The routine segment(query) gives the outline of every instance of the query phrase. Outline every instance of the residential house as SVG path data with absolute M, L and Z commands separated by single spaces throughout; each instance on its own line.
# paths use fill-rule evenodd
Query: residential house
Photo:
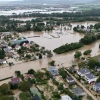
M 30 78 L 30 79 L 34 79 L 35 78 L 33 74 L 26 74 L 24 77 L 25 82 L 26 81 Z
M 59 74 L 57 69 L 53 66 L 52 66 L 48 68 L 48 71 L 54 76 L 58 75 Z
M 12 58 L 15 54 L 12 52 L 7 52 L 5 53 L 6 57 Z
M 66 95 L 65 95 L 61 97 L 61 100 L 72 100 L 70 96 Z
M 93 86 L 93 90 L 97 92 L 100 92 L 100 81 L 99 83 L 95 83 Z
M 85 92 L 81 87 L 78 87 L 74 88 L 70 91 L 78 97 L 81 96 L 83 96 L 85 95 Z
M 33 96 L 38 95 L 39 97 L 40 98 L 41 98 L 41 94 L 40 93 L 36 87 L 32 87 L 31 89 L 30 87 L 30 91 Z
M 11 49 L 9 48 L 4 48 L 4 51 L 7 52 L 11 52 Z
M 2 59 L 0 59 L 0 64 L 6 64 L 6 60 Z
M 75 84 L 76 83 L 74 79 L 71 77 L 69 77 L 66 79 L 68 83 L 73 84 Z
M 20 83 L 20 79 L 18 78 L 12 78 L 11 81 L 12 84 L 19 84 Z
M 3 35 L 8 36 L 12 35 L 14 33 L 10 32 L 3 32 Z
M 96 69 L 99 73 L 100 70 L 100 67 L 96 66 L 95 67 L 95 71 Z
M 88 83 L 92 84 L 92 83 L 96 82 L 97 78 L 96 76 L 95 76 L 91 73 L 85 75 L 85 79 Z
M 40 97 L 37 95 L 36 94 L 33 98 L 33 100 L 40 100 Z
M 0 42 L 0 48 L 4 48 L 8 47 L 8 43 L 4 41 L 2 42 Z
M 82 69 L 77 71 L 77 75 L 78 74 L 81 76 L 85 76 L 85 75 L 90 73 L 89 69 L 85 68 Z
M 22 39 L 12 41 L 11 43 L 13 48 L 14 47 L 16 46 L 14 45 L 21 45 L 22 47 L 23 43 L 29 43 L 29 42 L 26 38 L 22 38 Z
M 78 70 L 74 68 L 76 67 L 71 67 L 68 69 L 72 72 L 76 72 Z

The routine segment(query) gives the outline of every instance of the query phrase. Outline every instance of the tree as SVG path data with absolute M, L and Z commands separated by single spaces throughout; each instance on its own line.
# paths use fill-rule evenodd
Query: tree
M 90 68 L 94 68 L 96 66 L 100 66 L 100 62 L 98 62 L 98 61 L 94 59 L 90 59 L 88 63 L 88 65 Z
M 4 95 L 7 95 L 8 90 L 9 88 L 8 89 L 8 84 L 2 84 L 0 87 L 0 93 Z
M 75 58 L 79 58 L 83 55 L 82 54 L 80 51 L 76 51 L 75 55 L 74 56 Z
M 42 55 L 40 53 L 39 55 L 39 59 L 42 59 Z
M 87 55 L 88 55 L 93 51 L 91 50 L 87 50 L 82 54 Z
M 52 61 L 48 63 L 52 66 L 54 66 L 55 65 L 55 61 L 53 59 Z
M 28 91 L 30 87 L 30 83 L 28 81 L 24 81 L 19 84 L 19 89 L 22 91 Z

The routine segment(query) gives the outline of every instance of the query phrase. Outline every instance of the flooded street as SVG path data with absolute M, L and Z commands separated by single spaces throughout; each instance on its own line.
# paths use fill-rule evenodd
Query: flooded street
M 57 55 L 55 54 L 53 57 L 49 58 L 45 58 L 41 60 L 39 60 L 23 63 L 17 64 L 13 66 L 10 67 L 0 68 L 0 79 L 5 78 L 10 76 L 14 76 L 15 75 L 15 71 L 19 70 L 19 72 L 20 70 L 22 74 L 27 72 L 30 69 L 38 70 L 42 68 L 48 68 L 48 62 L 52 61 L 50 60 L 55 60 L 56 62 L 56 64 L 63 63 L 65 67 L 68 67 L 72 65 L 71 61 L 75 59 L 74 58 L 75 51 L 70 51 L 72 52 L 63 53 L 65 54 Z M 28 32 L 24 33 L 26 34 L 22 34 L 20 35 L 25 37 L 29 36 L 38 35 L 41 37 L 36 37 L 28 38 L 28 39 L 33 41 L 40 45 L 41 46 L 47 47 L 45 48 L 51 50 L 52 50 L 66 43 L 78 42 L 80 39 L 81 38 L 85 35 L 77 33 L 72 34 L 70 33 L 73 33 L 73 30 L 69 30 L 67 31 L 68 30 L 61 32 L 65 34 L 60 34 L 60 38 L 53 38 L 51 37 L 53 39 L 48 39 L 43 37 L 48 37 L 48 36 L 50 37 L 50 33 L 40 32 L 42 33 Z M 80 49 L 79 50 L 83 53 L 85 50 L 90 49 L 92 50 L 91 56 L 95 56 L 95 55 L 99 54 L 99 47 L 100 41 L 98 41 L 90 45 L 86 46 L 85 46 Z M 74 23 L 73 26 L 74 26 L 78 24 Z M 83 23 L 86 25 L 87 25 L 87 23 Z M 95 23 L 94 21 L 93 25 Z M 58 65 L 57 68 L 59 68 Z M 89 24 L 91 24 L 90 22 Z M 59 31 L 58 29 L 57 31 Z

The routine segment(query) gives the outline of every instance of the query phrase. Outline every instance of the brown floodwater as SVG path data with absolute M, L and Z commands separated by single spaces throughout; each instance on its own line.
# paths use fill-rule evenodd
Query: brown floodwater
M 48 62 L 52 61 L 50 60 L 55 60 L 56 62 L 56 64 L 63 63 L 65 67 L 68 67 L 72 65 L 72 61 L 74 60 L 74 55 L 76 50 L 74 51 L 69 52 L 59 55 L 55 54 L 53 57 L 49 58 L 45 58 L 41 60 L 38 60 L 24 63 L 18 64 L 15 65 L 11 67 L 1 68 L 0 69 L 0 79 L 14 75 L 14 72 L 17 70 L 21 71 L 21 73 L 25 73 L 29 70 L 28 69 L 34 68 L 32 69 L 38 70 L 42 68 L 48 68 Z M 50 34 L 51 33 L 40 32 L 42 33 L 28 32 L 24 33 L 26 34 L 21 34 L 21 36 L 27 36 L 25 37 L 29 36 L 38 35 L 41 37 L 28 38 L 31 40 L 32 40 L 37 43 L 41 46 L 45 46 L 48 49 L 52 50 L 57 47 L 58 47 L 63 44 L 68 43 L 74 42 L 78 42 L 80 38 L 81 38 L 85 35 L 77 33 L 72 34 L 70 33 L 74 31 L 70 30 L 69 32 L 69 30 L 67 31 L 66 29 L 66 35 L 64 34 L 65 35 L 61 34 L 60 37 L 61 38 L 55 38 L 51 39 L 43 38 L 44 34 L 47 34 L 47 38 L 49 33 Z M 91 56 L 94 56 L 100 53 L 99 50 L 100 52 L 99 48 L 100 40 L 90 45 L 85 46 L 78 50 L 81 51 L 83 53 L 85 50 L 90 49 L 92 50 Z M 90 22 L 86 22 L 81 24 L 87 25 L 87 23 L 89 24 L 93 24 L 96 22 L 91 23 L 93 22 L 88 23 Z M 75 23 L 72 25 L 76 25 L 80 23 Z M 56 67 L 59 68 L 59 66 Z M 55 32 L 54 33 L 55 35 Z
M 84 34 L 80 34 L 80 33 L 73 32 L 73 27 L 78 26 L 76 25 L 81 25 L 79 26 L 84 25 L 86 27 L 90 25 L 91 23 L 93 25 L 97 22 L 85 22 L 81 23 L 72 23 L 72 28 L 70 28 L 67 26 L 63 26 L 61 31 L 61 25 L 60 27 L 56 27 L 55 30 L 48 32 L 32 32 L 34 31 L 26 32 L 19 35 L 23 37 L 40 36 L 41 37 L 36 37 L 28 38 L 29 41 L 33 41 L 41 46 L 44 46 L 46 49 L 51 50 L 52 50 L 64 44 L 68 43 L 77 42 L 83 37 L 84 37 Z M 59 34 L 60 37 L 59 38 L 55 38 L 51 36 L 51 34 L 55 36 L 55 37 Z M 66 27 L 66 30 L 64 30 L 64 27 Z

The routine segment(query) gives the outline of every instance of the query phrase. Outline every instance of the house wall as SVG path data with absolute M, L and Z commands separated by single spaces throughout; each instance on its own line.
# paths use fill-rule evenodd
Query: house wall
M 100 91 L 100 87 L 98 87 L 94 85 L 93 86 L 93 90 L 96 91 Z
M 78 70 L 77 73 L 78 74 L 81 76 L 85 76 L 85 75 L 90 73 L 90 72 L 83 74 L 81 74 Z
M 74 80 L 69 81 L 68 79 L 67 81 L 68 83 L 75 82 Z
M 85 79 L 85 80 L 89 82 L 87 83 L 96 82 L 97 78 L 89 79 L 88 80 L 86 76 Z
M 77 97 L 82 96 L 86 95 L 85 94 L 85 92 L 81 93 L 80 93 L 76 95 Z

